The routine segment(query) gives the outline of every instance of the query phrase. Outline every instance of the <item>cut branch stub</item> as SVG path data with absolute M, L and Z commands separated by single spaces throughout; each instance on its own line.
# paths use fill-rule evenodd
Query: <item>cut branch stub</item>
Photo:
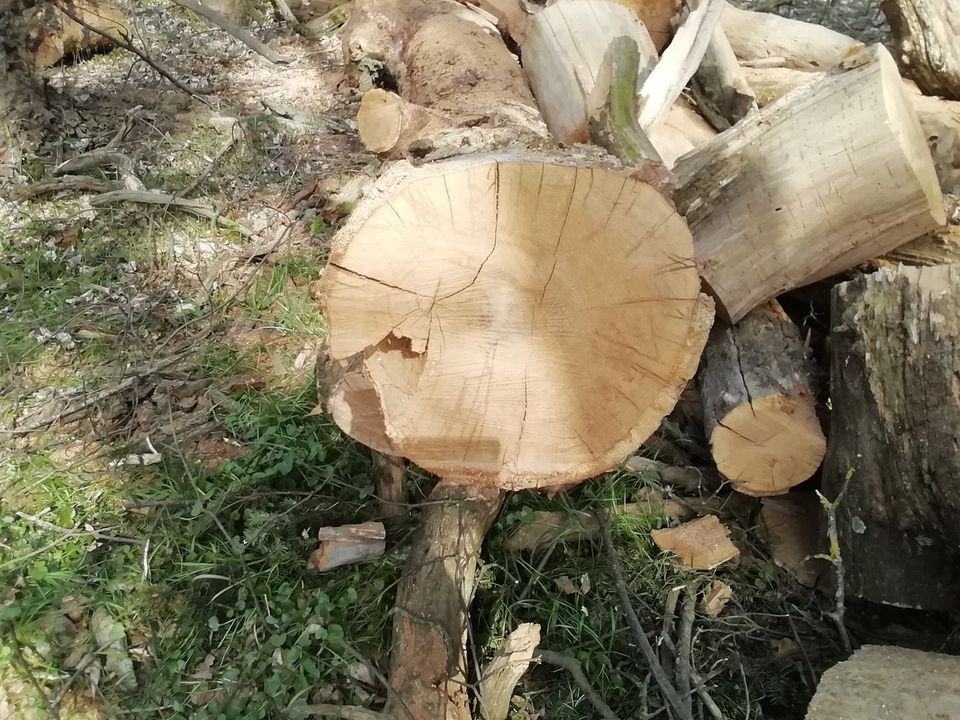
M 402 162 L 390 169 L 338 236 L 323 282 L 331 356 L 343 372 L 327 402 L 336 421 L 347 433 L 378 449 L 404 456 L 442 477 L 513 489 L 556 485 L 581 480 L 613 467 L 655 430 L 694 371 L 712 320 L 712 303 L 700 294 L 687 225 L 658 190 L 628 174 L 603 167 L 569 166 L 535 157 L 484 156 L 414 169 Z

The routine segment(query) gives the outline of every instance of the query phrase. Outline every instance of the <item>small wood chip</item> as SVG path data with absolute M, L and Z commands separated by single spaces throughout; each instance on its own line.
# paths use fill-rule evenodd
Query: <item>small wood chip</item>
M 719 580 L 715 580 L 706 591 L 703 598 L 698 605 L 698 611 L 709 617 L 717 617 L 722 611 L 727 604 L 733 597 L 733 589 L 726 583 Z
M 320 528 L 318 532 L 319 548 L 312 553 L 307 564 L 308 570 L 322 572 L 346 565 L 360 562 L 381 556 L 385 550 L 385 526 L 379 522 L 370 522 L 362 524 Z
M 729 539 L 727 529 L 716 516 L 709 515 L 674 528 L 652 531 L 651 536 L 655 543 L 661 550 L 673 552 L 677 555 L 683 567 L 691 569 L 707 570 L 712 569 L 729 560 L 739 556 L 739 550 Z

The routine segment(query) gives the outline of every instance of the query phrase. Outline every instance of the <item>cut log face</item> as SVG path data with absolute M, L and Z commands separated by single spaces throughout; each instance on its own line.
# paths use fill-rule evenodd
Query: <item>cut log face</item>
M 718 470 L 730 480 L 736 490 L 754 496 L 777 495 L 806 480 L 815 473 L 825 455 L 826 441 L 817 418 L 814 391 L 815 368 L 795 326 L 776 303 L 771 302 L 751 312 L 734 326 L 719 322 L 714 328 L 705 350 L 698 376 L 704 408 L 705 429 Z
M 696 256 L 703 277 L 718 301 L 718 313 L 735 322 L 757 305 L 788 290 L 846 270 L 945 224 L 945 217 L 939 185 L 932 159 L 892 57 L 884 48 L 875 45 L 857 67 L 801 87 L 719 136 L 713 143 L 681 158 L 674 169 L 679 183 L 674 199 L 694 231 Z
M 824 673 L 806 714 L 806 720 L 943 720 L 960 717 L 960 657 L 896 647 L 867 645 L 857 650 L 851 658 L 834 666 Z
M 358 133 L 363 146 L 372 152 L 390 157 L 398 156 L 406 152 L 411 144 L 444 124 L 442 116 L 405 101 L 396 94 L 380 89 L 372 89 L 364 94 L 357 114 Z
M 378 409 L 384 421 L 384 447 L 444 477 L 514 489 L 576 482 L 615 466 L 655 430 L 693 372 L 713 317 L 691 261 L 692 240 L 683 220 L 658 190 L 624 173 L 600 167 L 566 166 L 533 158 L 485 156 L 436 165 L 416 171 L 400 163 L 384 176 L 377 193 L 357 209 L 337 239 L 323 282 L 332 359 L 355 366 L 368 384 L 363 400 L 377 398 L 379 408 L 361 407 L 334 418 L 349 435 L 355 431 L 347 415 L 367 418 Z
M 902 268 L 895 272 L 883 270 L 837 286 L 833 293 L 832 326 L 831 396 L 833 407 L 829 447 L 823 475 L 824 495 L 833 500 L 847 487 L 836 513 L 847 592 L 873 601 L 932 609 L 960 609 L 960 456 L 957 452 L 960 406 L 957 372 L 960 367 L 960 264 L 922 268 Z
M 566 0 L 549 7 L 533 16 L 522 50 L 523 68 L 537 101 L 538 106 L 551 134 L 561 142 L 589 142 L 589 106 L 608 47 L 615 38 L 625 36 L 635 41 L 640 53 L 638 79 L 643 81 L 657 60 L 657 53 L 647 30 L 630 9 L 610 0 Z

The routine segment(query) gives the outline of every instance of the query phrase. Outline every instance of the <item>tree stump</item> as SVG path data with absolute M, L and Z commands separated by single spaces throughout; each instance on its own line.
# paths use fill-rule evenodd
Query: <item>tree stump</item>
M 921 608 L 960 608 L 960 394 L 960 264 L 880 271 L 837 286 L 833 293 L 831 382 L 832 418 L 822 492 L 832 501 L 846 488 L 836 512 L 847 592 L 874 601 Z

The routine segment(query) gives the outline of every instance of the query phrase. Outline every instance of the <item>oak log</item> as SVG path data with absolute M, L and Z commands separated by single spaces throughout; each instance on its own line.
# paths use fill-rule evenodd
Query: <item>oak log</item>
M 817 371 L 797 328 L 776 302 L 772 301 L 753 310 L 734 325 L 718 322 L 713 329 L 702 358 L 698 379 L 703 403 L 705 432 L 718 470 L 740 492 L 755 496 L 780 495 L 812 476 L 819 467 L 825 452 L 826 441 L 816 414 L 815 388 Z
M 632 39 L 639 51 L 638 78 L 642 83 L 659 57 L 647 30 L 630 9 L 611 0 L 563 0 L 534 15 L 522 46 L 523 70 L 529 82 L 544 120 L 552 135 L 560 141 L 570 143 L 589 142 L 590 101 L 598 82 L 602 65 L 612 42 L 622 36 Z
M 681 158 L 674 169 L 678 186 L 673 198 L 694 232 L 696 256 L 701 275 L 718 301 L 718 313 L 734 323 L 755 306 L 787 290 L 827 277 L 884 253 L 945 223 L 945 215 L 935 169 L 923 134 L 890 53 L 876 45 L 851 69 L 825 77 L 822 82 L 802 86 L 720 135 L 714 142 Z
M 836 286 L 832 297 L 831 429 L 823 475 L 823 493 L 832 501 L 846 488 L 836 511 L 847 593 L 878 602 L 932 609 L 960 609 L 960 454 L 957 447 L 960 425 L 960 394 L 957 387 L 960 370 L 960 264 L 918 268 L 903 267 L 896 271 L 882 270 Z
M 960 100 L 960 0 L 882 0 L 881 7 L 889 22 L 898 46 L 898 59 L 906 74 L 913 79 L 926 94 L 943 96 L 955 100 Z

